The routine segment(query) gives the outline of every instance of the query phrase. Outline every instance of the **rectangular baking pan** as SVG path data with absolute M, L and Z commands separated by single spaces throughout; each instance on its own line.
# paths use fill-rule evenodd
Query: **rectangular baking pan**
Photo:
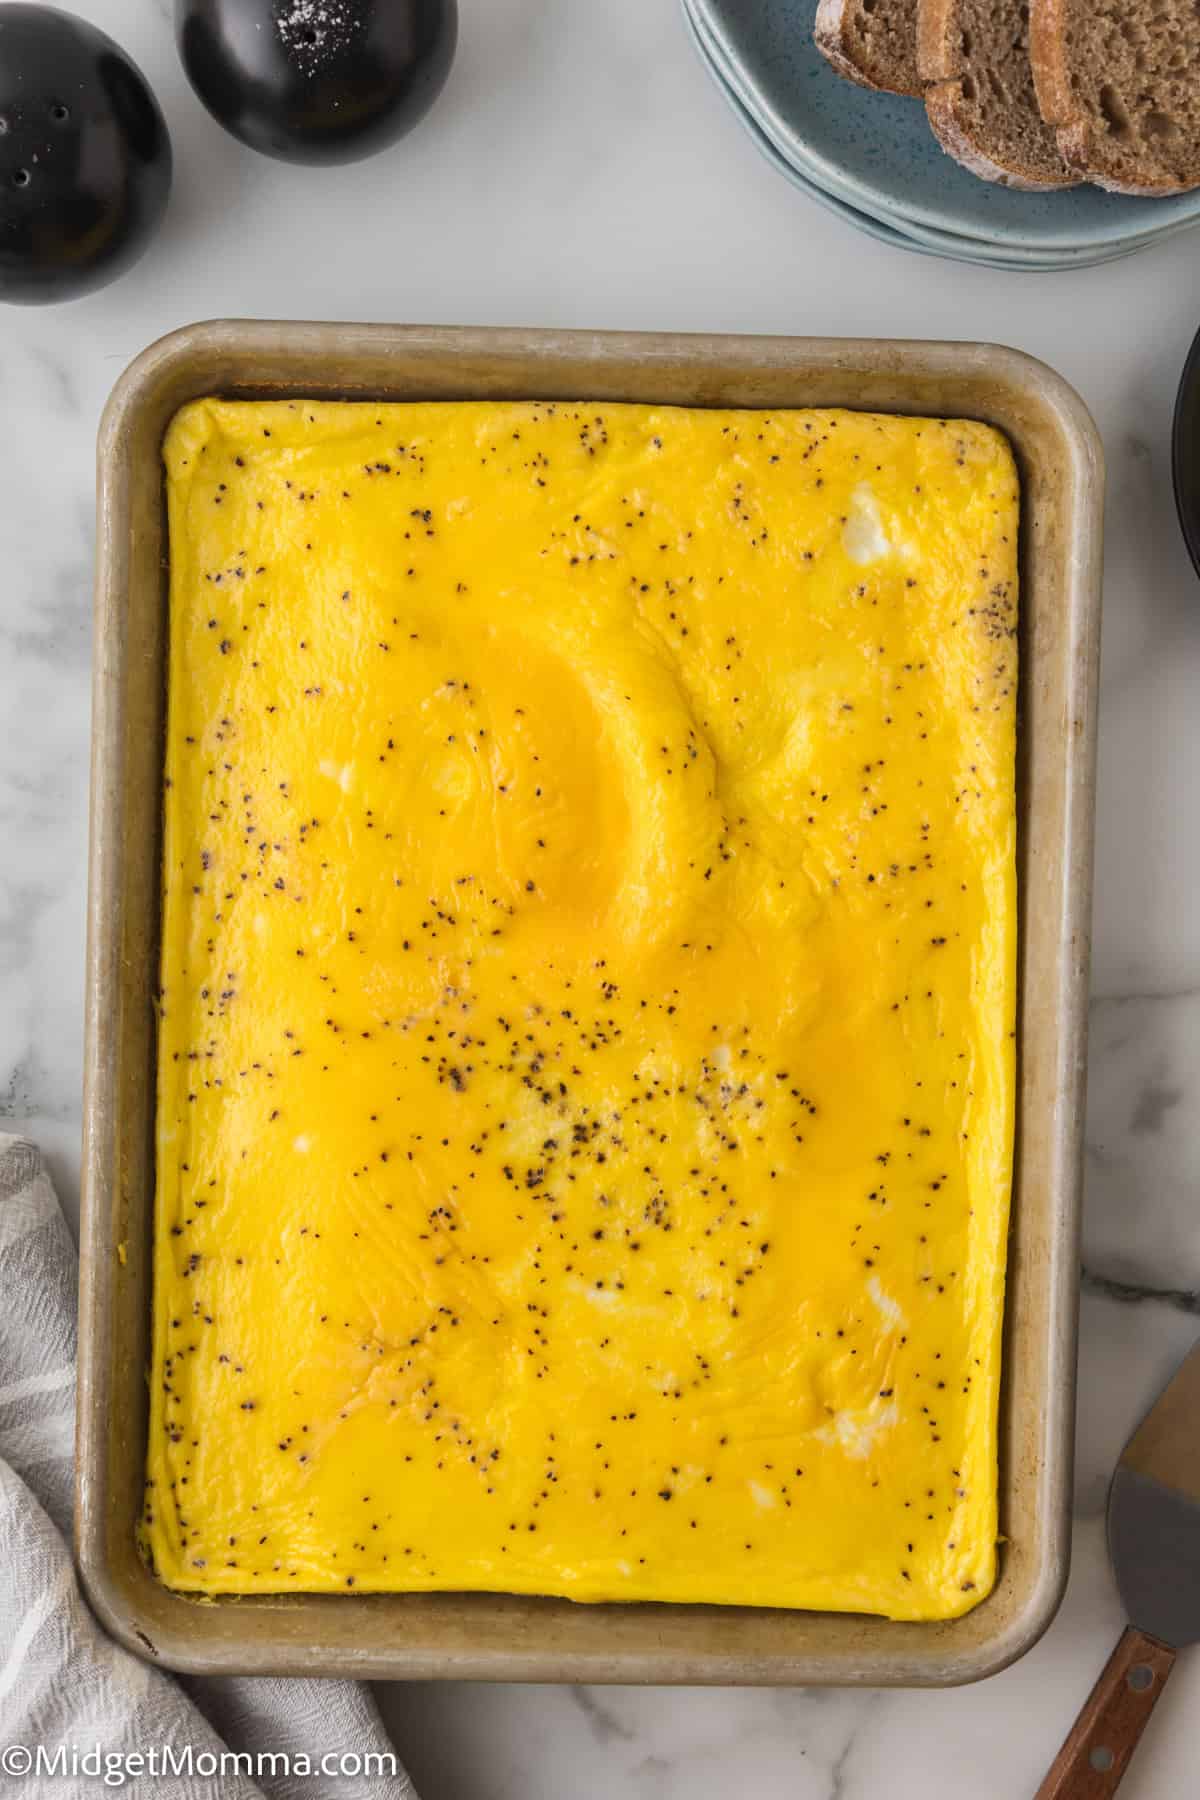
M 1068 1570 L 1092 838 L 1103 474 L 1099 436 L 1077 395 L 1049 368 L 1011 349 L 973 344 L 223 321 L 185 328 L 147 349 L 119 380 L 100 425 L 83 1171 L 76 1539 L 81 1576 L 97 1614 L 119 1642 L 167 1667 L 200 1673 L 268 1671 L 399 1679 L 447 1677 L 528 1681 L 948 1685 L 985 1677 L 1023 1654 L 1049 1625 Z M 736 1607 L 605 1604 L 462 1593 L 383 1596 L 280 1596 L 201 1602 L 170 1592 L 148 1572 L 135 1549 L 147 1431 L 161 792 L 166 654 L 166 551 L 161 442 L 178 406 L 204 395 L 386 399 L 586 399 L 743 407 L 835 406 L 982 419 L 1008 434 L 1022 475 L 1019 784 L 1020 978 L 1016 1157 L 1001 1401 L 1001 1572 L 996 1590 L 969 1615 L 943 1624 Z

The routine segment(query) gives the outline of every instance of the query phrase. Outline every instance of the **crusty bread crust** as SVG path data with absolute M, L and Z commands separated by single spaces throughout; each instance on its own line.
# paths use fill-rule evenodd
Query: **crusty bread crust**
M 1145 172 L 1145 180 L 1133 181 L 1119 177 L 1106 168 L 1090 116 L 1077 104 L 1071 84 L 1066 25 L 1068 0 L 1030 0 L 1030 57 L 1039 108 L 1045 121 L 1055 127 L 1059 148 L 1065 161 L 1091 183 L 1109 192 L 1134 197 L 1162 197 L 1191 191 L 1200 184 L 1200 175 L 1196 181 L 1176 181 L 1164 171 Z
M 999 146 L 1004 162 L 980 142 L 979 124 L 965 103 L 963 85 L 969 66 L 963 46 L 964 0 L 918 0 L 918 63 L 926 83 L 926 108 L 931 128 L 941 147 L 979 178 L 1024 191 L 1050 191 L 1077 186 L 1077 179 L 1064 167 L 1060 173 L 1046 173 L 1024 157 L 1019 146 Z
M 1073 106 L 1066 49 L 1065 8 L 1062 0 L 1030 0 L 1030 59 L 1038 105 L 1044 120 L 1055 127 L 1071 122 Z
M 857 65 L 843 51 L 840 37 L 824 33 L 819 28 L 819 13 L 813 34 L 815 45 L 838 75 L 862 88 L 877 92 L 888 91 L 866 76 Z M 827 5 L 827 0 L 821 0 L 821 6 Z
M 1030 175 L 1028 171 L 1001 165 L 981 150 L 958 114 L 957 107 L 961 96 L 958 82 L 944 82 L 926 89 L 926 109 L 931 129 L 942 147 L 974 175 L 982 179 L 1020 191 L 1054 191 L 1079 185 L 1074 175 L 1060 179 L 1046 179 Z
M 839 75 L 861 87 L 880 92 L 893 92 L 918 98 L 922 90 L 916 87 L 896 86 L 880 82 L 867 75 L 850 53 L 846 26 L 848 9 L 853 0 L 818 0 L 813 29 L 813 38 L 818 49 Z
M 961 74 L 960 59 L 951 55 L 949 25 L 956 0 L 920 0 L 918 7 L 917 50 L 918 67 L 925 82 L 930 83 L 952 80 Z
M 1164 197 L 1191 191 L 1200 183 L 1177 183 L 1164 176 L 1160 182 L 1135 183 L 1120 179 L 1096 166 L 1096 152 L 1090 127 L 1085 120 L 1057 127 L 1057 137 L 1061 154 L 1071 167 L 1077 169 L 1087 181 L 1110 193 L 1134 197 Z

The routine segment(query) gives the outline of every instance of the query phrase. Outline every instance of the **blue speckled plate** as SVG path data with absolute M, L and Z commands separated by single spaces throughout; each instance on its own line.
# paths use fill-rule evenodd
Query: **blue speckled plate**
M 721 70 L 712 57 L 700 29 L 691 17 L 685 0 L 684 15 L 692 38 L 711 77 L 744 130 L 768 162 L 793 185 L 798 187 L 824 208 L 867 234 L 892 247 L 915 250 L 921 253 L 936 254 L 915 243 L 898 230 L 856 210 L 811 184 L 788 164 L 725 82 Z
M 780 155 L 809 184 L 910 236 L 914 227 L 967 240 L 958 253 L 972 260 L 971 247 L 1045 268 L 1047 258 L 1071 260 L 1074 265 L 1125 253 L 1200 222 L 1200 192 L 1156 201 L 1113 196 L 1090 187 L 1042 194 L 1021 193 L 976 179 L 938 147 L 919 101 L 853 89 L 832 71 L 811 41 L 815 0 L 685 0 L 723 76 Z
M 865 234 L 893 248 L 990 267 L 1053 271 L 1080 266 L 1077 255 L 1066 259 L 1039 259 L 1037 263 L 1008 261 L 985 247 L 941 233 L 942 242 L 924 242 L 849 206 L 807 180 L 787 162 L 728 85 L 702 34 L 685 6 L 685 18 L 702 59 L 733 114 L 762 155 L 781 175 L 815 202 Z M 1085 265 L 1129 255 L 1131 246 L 1099 252 L 1094 251 L 1084 257 Z
M 920 226 L 900 228 L 899 222 L 885 222 L 846 204 L 807 178 L 788 162 L 760 125 L 741 96 L 736 75 L 724 67 L 719 50 L 710 40 L 684 0 L 684 17 L 704 64 L 738 121 L 764 157 L 787 180 L 820 205 L 864 233 L 892 247 L 983 266 L 1024 271 L 1062 271 L 1117 259 L 1131 254 L 1138 246 L 1129 243 L 1070 252 L 1014 252 L 1008 246 L 996 247 L 954 234 Z
M 739 68 L 726 63 L 722 48 L 691 13 L 691 0 L 683 0 L 684 12 L 693 37 L 725 97 L 743 124 L 749 123 L 759 145 L 781 171 L 810 195 L 832 203 L 853 223 L 865 229 L 861 222 L 867 218 L 887 227 L 909 250 L 919 247 L 951 259 L 999 267 L 1038 270 L 1061 270 L 1086 267 L 1127 256 L 1140 247 L 1142 240 L 1068 248 L 1036 248 L 989 241 L 891 215 L 876 216 L 827 193 L 812 177 L 789 161 L 783 149 L 770 138 L 768 127 L 755 113 L 756 96 Z

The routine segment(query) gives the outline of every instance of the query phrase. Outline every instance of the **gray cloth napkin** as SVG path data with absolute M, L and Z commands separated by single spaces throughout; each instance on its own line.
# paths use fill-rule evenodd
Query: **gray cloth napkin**
M 77 1585 L 71 1555 L 77 1261 L 73 1243 L 36 1146 L 0 1133 L 0 1775 L 39 1800 L 104 1791 L 104 1757 L 172 1746 L 178 1755 L 191 1745 L 192 1773 L 129 1774 L 123 1791 L 168 1800 L 390 1800 L 418 1800 L 394 1752 L 368 1688 L 352 1682 L 256 1677 L 180 1681 L 142 1662 L 111 1641 L 94 1619 Z M 324 1756 L 380 1756 L 370 1774 L 318 1773 Z M 21 1767 L 41 1746 L 83 1759 L 99 1751 L 101 1773 L 87 1763 Z

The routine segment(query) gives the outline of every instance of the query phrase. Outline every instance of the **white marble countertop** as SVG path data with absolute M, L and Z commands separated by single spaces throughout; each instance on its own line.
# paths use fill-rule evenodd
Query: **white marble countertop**
M 460 59 L 436 111 L 407 144 L 364 165 L 312 173 L 259 159 L 221 134 L 191 95 L 175 57 L 167 0 L 70 0 L 127 45 L 157 88 L 176 144 L 176 187 L 164 233 L 132 276 L 95 297 L 58 309 L 4 311 L 0 367 L 0 1118 L 43 1141 L 68 1208 L 78 1187 L 94 428 L 109 387 L 134 352 L 171 327 L 205 316 L 234 315 L 990 338 L 1048 359 L 1083 393 L 1105 436 L 1110 474 L 1075 1557 L 1068 1600 L 1044 1641 L 1016 1668 L 973 1689 L 940 1693 L 529 1688 L 441 1685 L 384 1692 L 399 1746 L 425 1800 L 659 1800 L 752 1793 L 756 1800 L 1010 1800 L 1032 1793 L 1122 1622 L 1102 1543 L 1106 1479 L 1128 1429 L 1200 1330 L 1200 1135 L 1189 1124 L 1200 1095 L 1200 842 L 1190 822 L 1200 779 L 1200 592 L 1175 525 L 1168 438 L 1174 389 L 1200 310 L 1200 231 L 1119 264 L 1069 275 L 1001 274 L 908 256 L 861 238 L 793 191 L 758 158 L 698 65 L 672 0 L 463 0 Z M 1122 1792 L 1130 1800 L 1186 1800 L 1200 1784 L 1200 1649 L 1182 1658 Z

